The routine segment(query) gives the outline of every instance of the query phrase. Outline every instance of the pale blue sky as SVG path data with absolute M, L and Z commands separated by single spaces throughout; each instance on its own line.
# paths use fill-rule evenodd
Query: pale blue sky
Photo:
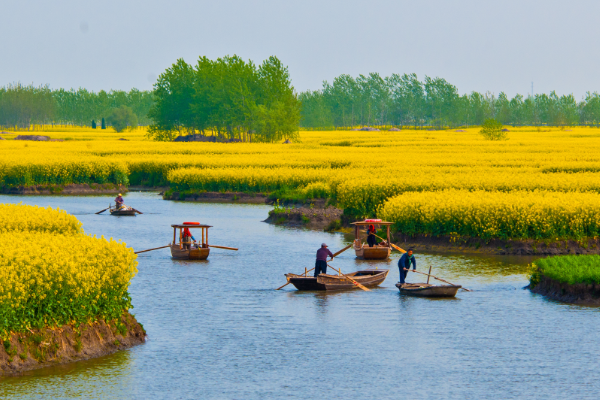
M 425 75 L 441 77 L 456 85 L 461 93 L 476 91 L 506 92 L 510 96 L 530 93 L 532 80 L 535 92 L 574 93 L 578 100 L 587 91 L 600 91 L 600 52 L 597 45 L 600 34 L 600 1 L 513 0 L 503 1 L 469 0 L 440 1 L 432 0 L 411 1 L 305 0 L 298 1 L 254 0 L 206 1 L 108 0 L 100 1 L 66 0 L 60 1 L 0 0 L 0 85 L 18 81 L 23 83 L 48 84 L 53 88 L 83 87 L 97 91 L 101 89 L 150 89 L 157 75 L 181 57 L 193 64 L 200 54 L 213 58 L 233 53 L 258 62 L 271 55 L 276 55 L 289 67 L 296 90 L 319 89 L 322 82 L 344 73 L 354 75 L 378 72 L 383 75 L 416 72 L 421 79 Z

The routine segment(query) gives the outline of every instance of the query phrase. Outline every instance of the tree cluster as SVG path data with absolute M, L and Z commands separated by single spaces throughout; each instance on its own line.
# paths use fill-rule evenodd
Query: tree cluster
M 138 126 L 138 121 L 137 117 L 133 112 L 131 108 L 124 105 L 120 106 L 120 107 L 113 109 L 111 114 L 107 118 L 106 120 L 110 126 L 111 125 L 116 132 L 121 132 L 125 130 L 132 130 Z
M 35 87 L 31 85 L 26 86 L 19 83 L 0 88 L 0 126 L 9 129 L 28 129 L 32 126 L 58 124 L 84 126 L 91 126 L 93 121 L 100 120 L 112 114 L 114 109 L 118 109 L 124 106 L 129 107 L 136 116 L 140 125 L 149 125 L 148 112 L 153 102 L 152 92 L 132 89 L 128 92 L 122 91 L 109 91 L 91 92 L 85 89 L 71 90 L 60 89 L 52 90 L 45 86 Z
M 502 91 L 498 96 L 488 93 L 483 94 L 476 92 L 460 96 L 457 88 L 442 78 L 431 78 L 427 76 L 420 82 L 415 74 L 394 75 L 383 77 L 376 73 L 372 73 L 367 76 L 361 75 L 357 79 L 345 74 L 334 79 L 332 83 L 324 82 L 322 90 L 301 92 L 299 98 L 302 103 L 302 113 L 301 126 L 307 128 L 345 128 L 374 125 L 381 126 L 450 127 L 476 125 L 482 125 L 486 119 L 493 118 L 504 125 L 526 126 L 544 125 L 557 126 L 588 125 L 600 126 L 600 94 L 588 92 L 584 100 L 577 102 L 573 95 L 558 96 L 555 92 L 525 97 L 518 95 L 510 99 Z
M 155 102 L 148 114 L 153 122 L 149 129 L 149 137 L 158 140 L 173 140 L 176 136 L 193 134 L 214 135 L 220 140 L 232 140 L 272 142 L 290 138 L 297 139 L 300 119 L 300 105 L 290 79 L 288 69 L 275 57 L 270 57 L 257 67 L 251 60 L 247 62 L 235 55 L 212 60 L 201 56 L 195 67 L 180 59 L 163 73 L 159 77 L 154 86 L 154 94 Z

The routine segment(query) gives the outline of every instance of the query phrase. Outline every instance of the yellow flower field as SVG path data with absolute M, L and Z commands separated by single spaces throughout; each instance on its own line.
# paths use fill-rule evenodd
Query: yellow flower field
M 118 318 L 131 307 L 131 299 L 128 293 L 129 283 L 137 271 L 136 255 L 124 243 L 84 234 L 80 223 L 75 217 L 58 210 L 19 205 L 0 205 L 0 221 L 4 225 L 0 237 L 0 334 L 5 335 L 12 331 L 22 331 L 27 329 L 86 322 L 101 318 L 107 320 Z
M 600 236 L 600 193 L 569 193 L 542 191 L 518 191 L 506 192 L 452 190 L 424 192 L 410 192 L 390 199 L 380 209 L 378 215 L 385 219 L 396 222 L 396 227 L 402 232 L 409 235 L 422 234 L 433 236 L 447 236 L 456 235 L 489 239 L 495 238 L 506 239 L 578 239 Z
M 390 198 L 417 192 L 431 194 L 431 199 L 443 196 L 442 191 L 451 190 L 497 194 L 516 192 L 547 192 L 570 193 L 570 198 L 578 197 L 575 193 L 600 193 L 600 129 L 584 127 L 558 128 L 535 127 L 509 128 L 507 141 L 486 141 L 478 134 L 479 128 L 436 131 L 406 129 L 399 132 L 381 131 L 300 131 L 301 142 L 290 144 L 242 143 L 166 143 L 146 140 L 144 128 L 118 134 L 111 130 L 90 129 L 54 126 L 46 134 L 54 138 L 64 138 L 65 142 L 27 142 L 10 140 L 15 134 L 3 136 L 9 140 L 0 141 L 0 185 L 4 188 L 41 184 L 96 183 L 116 183 L 133 185 L 170 186 L 172 190 L 183 192 L 204 191 L 239 191 L 269 193 L 278 198 L 293 197 L 327 196 L 348 214 L 359 217 L 376 215 Z

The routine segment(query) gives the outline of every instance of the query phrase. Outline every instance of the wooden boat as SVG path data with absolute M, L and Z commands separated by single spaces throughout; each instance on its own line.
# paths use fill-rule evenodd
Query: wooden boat
M 172 258 L 176 259 L 195 260 L 206 260 L 210 253 L 210 248 L 208 244 L 208 229 L 212 227 L 208 225 L 202 225 L 196 222 L 184 222 L 186 223 L 170 225 L 174 228 L 173 241 L 170 247 Z M 189 242 L 183 242 L 184 237 L 183 232 L 185 228 L 200 228 L 202 233 L 201 240 L 200 242 L 196 244 Z M 178 228 L 179 230 L 179 243 L 176 242 Z
M 114 209 L 110 210 L 110 212 L 111 215 L 120 216 L 136 216 L 136 211 L 132 209 Z
M 396 286 L 399 290 L 401 294 L 405 295 L 421 297 L 455 297 L 458 290 L 463 286 L 457 285 L 434 285 L 426 283 L 405 283 L 403 284 L 397 283 Z
M 136 216 L 136 214 L 140 212 L 133 208 L 128 206 L 124 206 L 120 208 L 114 207 L 111 206 L 113 205 L 109 205 L 109 211 L 111 215 L 120 216 Z
M 353 246 L 357 258 L 367 260 L 387 260 L 391 254 L 390 239 L 390 225 L 394 224 L 391 222 L 386 222 L 379 220 L 367 220 L 352 223 L 354 227 L 355 238 Z M 376 229 L 380 229 L 384 225 L 387 229 L 387 241 L 381 244 L 370 247 L 367 243 L 363 243 L 360 237 L 361 230 L 365 232 L 372 223 Z
M 342 290 L 358 288 L 357 286 L 348 279 L 341 275 L 337 275 L 321 274 L 316 277 L 308 275 L 299 275 L 290 273 L 285 275 L 289 283 L 293 284 L 298 290 L 316 290 L 320 291 Z M 359 283 L 367 287 L 374 287 L 380 285 L 386 279 L 389 269 L 369 269 L 346 274 Z

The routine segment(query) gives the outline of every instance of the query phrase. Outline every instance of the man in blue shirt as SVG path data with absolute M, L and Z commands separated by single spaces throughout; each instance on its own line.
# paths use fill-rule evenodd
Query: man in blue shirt
M 416 261 L 413 255 L 413 250 L 411 247 L 407 252 L 402 255 L 398 263 L 400 279 L 400 283 L 403 284 L 405 283 L 405 279 L 411 264 L 412 264 L 414 270 L 416 270 Z

